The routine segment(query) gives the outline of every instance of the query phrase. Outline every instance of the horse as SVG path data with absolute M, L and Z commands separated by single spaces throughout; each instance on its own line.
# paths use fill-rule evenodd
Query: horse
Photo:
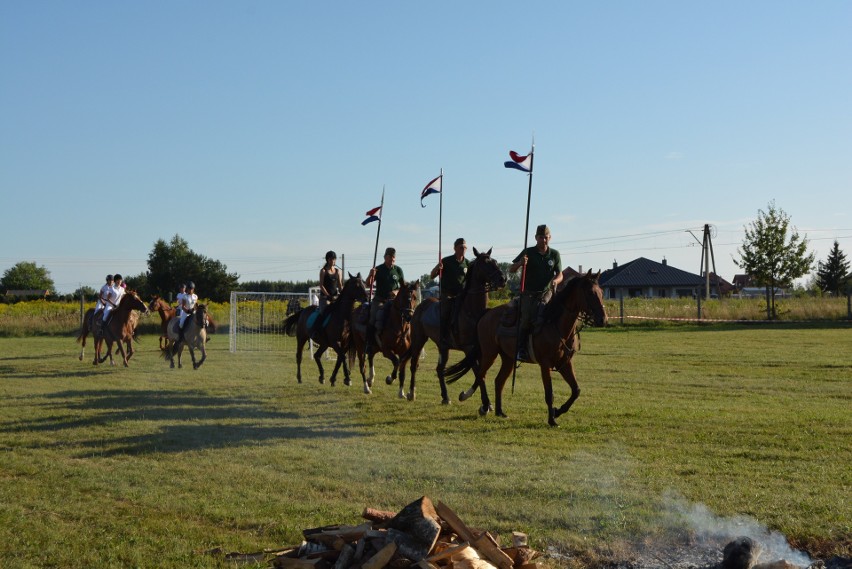
M 82 362 L 86 336 L 91 330 L 95 344 L 95 353 L 93 365 L 97 365 L 109 358 L 111 366 L 115 365 L 112 353 L 113 343 L 117 344 L 124 366 L 128 368 L 128 361 L 134 353 L 132 342 L 135 338 L 135 328 L 139 318 L 134 311 L 135 309 L 148 315 L 148 308 L 135 291 L 126 290 L 117 307 L 112 311 L 108 322 L 98 327 L 94 326 L 95 310 L 91 309 L 85 314 L 83 327 L 77 339 L 82 344 L 80 358 Z M 107 345 L 106 355 L 101 356 L 104 340 Z
M 170 360 L 170 368 L 175 368 L 174 358 L 177 354 L 178 362 L 178 368 L 182 368 L 182 354 L 185 346 L 189 348 L 194 370 L 198 370 L 206 359 L 206 348 L 208 320 L 207 305 L 200 303 L 196 305 L 195 311 L 187 316 L 184 327 L 183 340 L 180 339 L 180 322 L 178 318 L 172 318 L 167 327 L 168 338 L 170 342 L 165 348 L 161 348 L 161 354 L 164 359 Z M 195 353 L 195 348 L 200 349 L 202 356 L 200 360 L 196 362 Z
M 601 273 L 593 274 L 590 269 L 586 274 L 573 278 L 545 305 L 540 321 L 540 328 L 537 323 L 531 335 L 531 356 L 540 367 L 550 427 L 558 426 L 556 418 L 567 412 L 579 396 L 580 391 L 573 366 L 572 358 L 580 346 L 578 321 L 587 322 L 595 326 L 605 326 L 608 321 L 598 280 Z M 506 418 L 502 405 L 502 389 L 515 364 L 518 310 L 511 302 L 489 310 L 480 320 L 477 329 L 479 340 L 479 349 L 446 370 L 449 384 L 455 381 L 471 368 L 475 368 L 476 378 L 474 385 L 460 396 L 461 401 L 470 396 L 478 386 L 481 390 L 482 404 L 479 410 L 480 416 L 488 413 L 490 405 L 484 380 L 486 373 L 499 355 L 501 359 L 501 366 L 495 378 L 495 415 Z M 571 396 L 558 408 L 554 407 L 551 369 L 558 371 L 571 389 Z
M 415 398 L 416 373 L 418 368 L 420 355 L 425 344 L 430 338 L 438 347 L 439 355 L 436 370 L 440 385 L 443 404 L 450 404 L 444 373 L 447 364 L 449 349 L 459 350 L 467 354 L 473 349 L 477 341 L 477 323 L 487 309 L 488 291 L 502 289 L 506 283 L 506 277 L 496 262 L 491 256 L 491 249 L 481 254 L 474 246 L 473 251 L 475 257 L 468 267 L 463 291 L 457 300 L 458 324 L 457 334 L 449 333 L 449 345 L 444 345 L 440 337 L 440 300 L 433 298 L 427 299 L 417 306 L 411 320 L 411 347 L 403 357 L 400 365 L 404 367 L 410 359 L 410 388 L 406 398 L 412 402 Z M 401 398 L 404 393 L 404 386 L 401 378 L 399 387 Z
M 158 312 L 161 318 L 161 334 L 159 338 L 159 346 L 162 351 L 169 344 L 170 340 L 168 334 L 168 325 L 171 320 L 177 316 L 177 309 L 172 307 L 163 299 L 157 295 L 153 295 L 148 307 L 151 312 Z M 207 319 L 207 328 L 210 333 L 215 333 L 216 329 L 215 323 L 208 312 Z
M 377 333 L 371 345 L 379 347 L 382 354 L 391 361 L 393 368 L 392 374 L 386 377 L 386 383 L 391 386 L 398 373 L 403 383 L 405 370 L 400 365 L 400 358 L 409 350 L 411 343 L 411 319 L 417 304 L 420 281 L 402 282 L 395 296 L 385 303 L 383 310 L 376 318 L 384 318 L 384 325 L 380 333 L 378 330 L 379 326 L 377 321 Z M 359 368 L 364 384 L 364 394 L 370 394 L 375 374 L 374 363 L 375 349 L 366 354 L 366 343 L 370 306 L 364 303 L 356 312 L 353 321 L 353 337 L 349 349 L 350 366 L 357 354 L 359 362 Z M 365 372 L 365 356 L 369 363 L 369 376 Z
M 349 367 L 346 362 L 346 351 L 348 346 L 350 325 L 355 303 L 367 301 L 367 291 L 360 273 L 355 276 L 350 274 L 338 298 L 327 306 L 324 312 L 312 317 L 318 308 L 312 305 L 288 316 L 284 322 L 284 332 L 290 336 L 297 336 L 296 358 L 298 383 L 302 383 L 301 367 L 304 345 L 308 342 L 315 318 L 319 317 L 324 318 L 313 338 L 318 347 L 313 356 L 319 371 L 319 381 L 322 385 L 325 381 L 321 357 L 330 346 L 337 355 L 337 360 L 329 381 L 334 387 L 339 369 L 343 365 L 344 383 L 348 387 L 351 383 Z

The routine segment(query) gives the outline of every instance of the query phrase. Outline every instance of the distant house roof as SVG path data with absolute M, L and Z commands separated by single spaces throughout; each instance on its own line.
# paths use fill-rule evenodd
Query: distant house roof
M 641 257 L 632 261 L 605 271 L 601 275 L 599 281 L 601 287 L 633 287 L 640 286 L 663 287 L 697 287 L 703 284 L 704 280 L 701 276 L 669 266 L 666 262 L 660 263 Z
M 750 287 L 754 286 L 751 275 L 745 274 L 736 274 L 733 279 L 733 284 L 736 288 L 741 289 L 746 287 Z
M 38 289 L 25 289 L 21 290 L 6 290 L 6 296 L 23 297 L 45 297 L 50 295 L 50 290 Z

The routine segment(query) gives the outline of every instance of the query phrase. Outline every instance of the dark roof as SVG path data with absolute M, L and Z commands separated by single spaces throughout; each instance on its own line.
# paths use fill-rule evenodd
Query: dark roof
M 667 264 L 660 263 L 641 257 L 627 263 L 605 271 L 601 274 L 599 282 L 601 287 L 655 286 L 660 287 L 678 286 L 691 287 L 701 286 L 705 281 L 701 276 L 678 269 Z

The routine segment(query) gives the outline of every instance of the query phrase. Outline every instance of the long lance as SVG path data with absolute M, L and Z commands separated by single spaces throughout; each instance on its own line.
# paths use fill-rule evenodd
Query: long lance
M 439 299 L 442 298 L 443 270 L 441 263 L 442 256 L 441 249 L 442 227 L 442 205 L 444 188 L 443 187 L 443 169 L 441 168 L 440 176 L 441 184 L 441 190 L 439 193 L 439 220 L 438 243 L 438 254 L 439 276 Z M 440 317 L 439 316 L 439 325 L 443 325 L 440 321 Z
M 533 140 L 530 156 L 530 166 L 527 203 L 526 208 L 526 215 L 524 235 L 524 246 L 522 252 L 522 256 L 524 255 L 528 246 L 528 237 L 529 217 L 531 198 L 532 181 L 534 168 L 534 138 Z M 520 287 L 520 292 L 522 296 L 525 291 L 525 280 L 527 268 L 527 263 L 522 264 L 522 271 Z M 520 334 L 521 319 L 519 316 L 516 331 L 516 361 L 520 346 L 519 338 Z M 512 385 L 512 393 L 514 393 L 517 366 L 513 366 Z M 519 309 L 524 301 L 521 297 L 519 304 Z
M 383 214 L 383 206 L 385 190 L 384 184 L 383 186 L 382 194 L 379 212 L 379 216 L 376 239 L 375 243 L 374 252 L 373 262 L 372 267 L 375 268 L 376 266 L 378 246 Z M 369 298 L 372 302 L 374 280 L 373 278 L 370 285 Z

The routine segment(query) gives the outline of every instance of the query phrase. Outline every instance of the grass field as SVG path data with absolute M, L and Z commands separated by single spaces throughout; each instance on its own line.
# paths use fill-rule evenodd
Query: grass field
M 704 530 L 691 513 L 742 524 L 742 516 L 783 535 L 794 545 L 820 557 L 852 554 L 852 329 L 842 324 L 833 327 L 733 326 L 585 329 L 575 363 L 583 394 L 556 430 L 548 427 L 538 371 L 525 364 L 519 371 L 514 394 L 504 394 L 508 419 L 477 416 L 478 400 L 442 407 L 434 374 L 435 350 L 430 348 L 420 370 L 416 402 L 399 401 L 396 386 L 376 385 L 372 396 L 362 394 L 359 377 L 352 387 L 318 385 L 312 360 L 302 370 L 307 382 L 297 385 L 292 342 L 285 353 L 228 353 L 226 335 L 214 336 L 207 361 L 200 370 L 172 370 L 158 357 L 156 336 L 144 335 L 129 368 L 96 367 L 77 360 L 78 346 L 71 337 L 0 338 L 0 567 L 229 567 L 206 550 L 251 551 L 300 543 L 301 529 L 334 523 L 356 523 L 364 506 L 395 510 L 424 494 L 447 503 L 469 524 L 507 537 L 512 530 L 528 532 L 534 547 L 567 555 L 548 564 L 578 567 L 629 554 L 632 545 L 657 540 L 689 540 Z M 567 385 L 556 385 L 557 401 L 568 398 Z M 471 382 L 466 377 L 451 390 L 454 395 Z M 389 370 L 387 363 L 377 364 L 380 378 Z

